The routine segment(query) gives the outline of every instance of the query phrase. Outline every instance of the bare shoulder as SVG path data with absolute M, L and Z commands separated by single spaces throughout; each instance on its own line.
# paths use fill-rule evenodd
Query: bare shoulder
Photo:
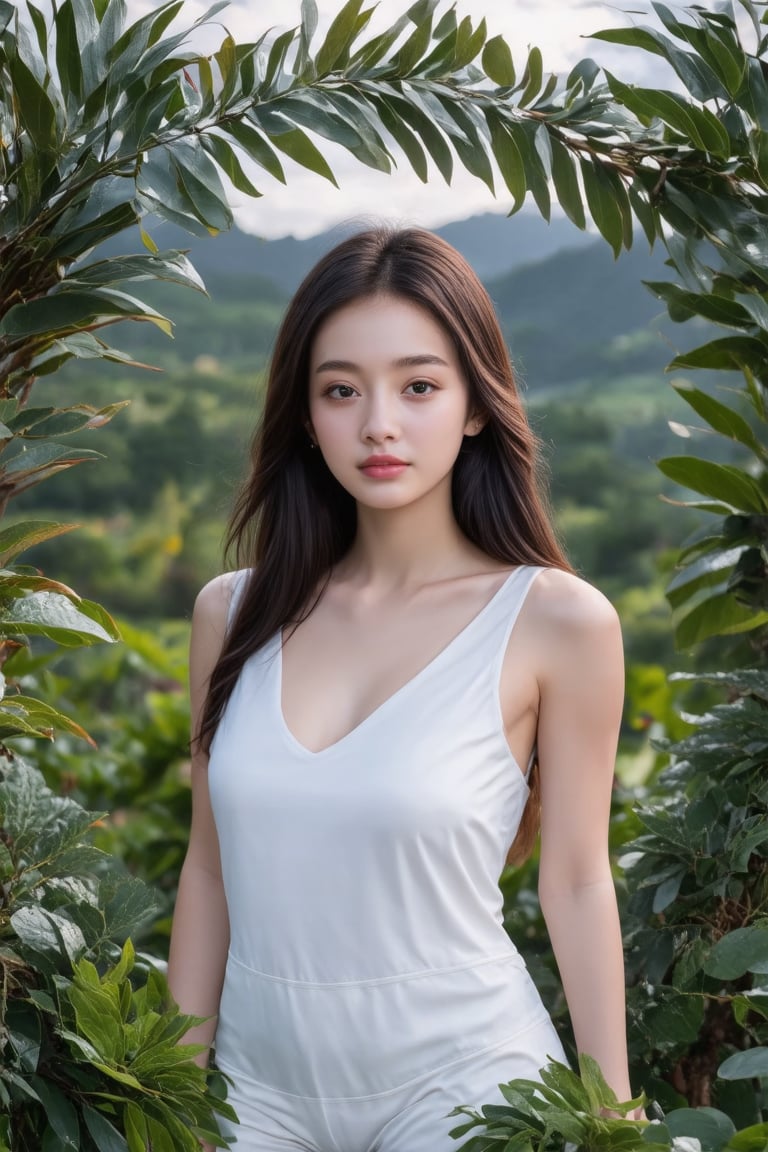
M 542 673 L 562 671 L 579 664 L 587 669 L 596 661 L 616 666 L 623 664 L 621 628 L 617 612 L 605 595 L 587 581 L 568 572 L 556 569 L 547 569 L 536 578 L 529 595 L 528 618 L 531 634 L 535 633 L 542 656 Z
M 209 675 L 217 661 L 225 640 L 228 616 L 231 599 L 241 574 L 236 571 L 216 576 L 204 586 L 197 595 L 193 611 L 190 650 L 190 668 L 193 679 Z
M 619 627 L 618 616 L 615 609 L 605 595 L 587 581 L 569 572 L 557 569 L 548 569 L 540 573 L 532 586 L 530 596 L 531 608 L 540 623 L 577 632 L 583 631 L 590 632 L 594 629 L 615 629 Z
M 193 626 L 197 628 L 211 629 L 224 633 L 231 599 L 241 573 L 237 572 L 227 572 L 215 577 L 203 586 L 196 597 L 193 614 Z

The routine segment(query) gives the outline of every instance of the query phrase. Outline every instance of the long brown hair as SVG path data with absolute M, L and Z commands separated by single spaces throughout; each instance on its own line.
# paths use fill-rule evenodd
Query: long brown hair
M 468 384 L 471 409 L 487 418 L 481 433 L 465 438 L 451 477 L 454 516 L 465 535 L 489 556 L 512 566 L 529 564 L 571 570 L 553 530 L 542 486 L 538 444 L 524 412 L 508 354 L 490 298 L 464 257 L 442 239 L 426 230 L 377 228 L 352 235 L 323 257 L 304 279 L 288 308 L 279 331 L 269 373 L 263 415 L 252 442 L 250 472 L 236 500 L 226 543 L 239 568 L 252 569 L 212 676 L 196 740 L 208 747 L 245 662 L 285 625 L 305 619 L 317 602 L 316 589 L 349 549 L 356 533 L 356 503 L 330 472 L 318 451 L 312 450 L 307 431 L 310 350 L 319 325 L 334 311 L 358 299 L 385 294 L 409 300 L 427 309 L 452 339 Z M 538 772 L 534 765 L 529 802 L 509 857 L 510 864 L 522 861 L 533 850 L 539 823 Z

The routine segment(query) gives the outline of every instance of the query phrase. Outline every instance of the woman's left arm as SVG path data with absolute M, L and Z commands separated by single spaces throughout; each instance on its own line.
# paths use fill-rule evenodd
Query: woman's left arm
M 608 832 L 617 743 L 624 696 L 624 669 L 620 626 L 615 610 L 595 588 L 572 577 L 550 573 L 545 606 L 547 644 L 539 663 L 540 706 L 537 738 L 541 788 L 541 849 L 539 897 L 567 999 L 578 1051 L 594 1057 L 620 1101 L 631 1098 L 627 1060 L 624 965 L 620 925 L 608 851 Z

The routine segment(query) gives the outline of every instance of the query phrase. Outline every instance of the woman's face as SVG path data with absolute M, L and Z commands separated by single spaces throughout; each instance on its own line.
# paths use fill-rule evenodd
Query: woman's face
M 464 436 L 478 432 L 483 424 L 471 418 L 469 389 L 450 337 L 424 308 L 403 298 L 386 294 L 355 301 L 331 314 L 318 329 L 310 355 L 309 408 L 311 431 L 325 462 L 338 481 L 360 504 L 378 508 L 398 508 L 422 497 L 449 478 Z

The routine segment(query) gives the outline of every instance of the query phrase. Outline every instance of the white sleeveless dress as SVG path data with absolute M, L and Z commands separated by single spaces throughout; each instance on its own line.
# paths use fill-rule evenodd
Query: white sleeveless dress
M 496 1086 L 518 1076 L 534 1077 L 549 1057 L 565 1060 L 560 1042 L 523 962 L 503 926 L 499 878 L 528 797 L 528 786 L 505 741 L 499 693 L 502 663 L 514 621 L 540 568 L 523 567 L 513 570 L 486 606 L 433 660 L 348 734 L 319 753 L 307 750 L 288 731 L 281 710 L 281 646 L 279 633 L 245 664 L 212 743 L 208 777 L 230 918 L 231 940 L 216 1036 L 216 1063 L 234 1080 L 229 1097 L 238 1113 L 237 1152 L 444 1152 L 458 1146 L 447 1134 L 461 1119 L 445 1119 L 454 1105 L 502 1102 Z

